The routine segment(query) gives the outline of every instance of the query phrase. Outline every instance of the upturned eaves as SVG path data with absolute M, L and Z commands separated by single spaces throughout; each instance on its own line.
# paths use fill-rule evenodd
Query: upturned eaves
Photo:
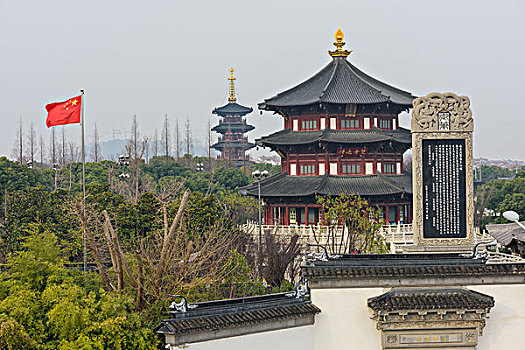
M 261 181 L 260 192 L 262 197 L 294 197 L 318 195 L 329 195 L 356 194 L 362 196 L 370 196 L 393 195 L 406 193 L 411 195 L 412 189 L 411 174 L 395 175 L 363 175 L 341 176 L 324 175 L 322 176 L 288 176 L 287 173 L 281 173 Z M 258 188 L 255 184 L 241 189 L 241 193 L 254 196 L 258 196 Z
M 221 116 L 228 115 L 241 115 L 241 116 L 252 112 L 254 110 L 250 107 L 246 107 L 239 104 L 235 102 L 231 102 L 223 106 L 216 108 L 211 113 L 216 114 Z
M 408 108 L 412 107 L 412 102 L 415 97 L 410 93 L 394 87 L 378 80 L 364 73 L 345 59 L 346 60 L 333 60 L 319 72 L 304 82 L 290 89 L 280 93 L 275 96 L 270 98 L 259 104 L 259 108 L 265 110 L 273 110 L 279 107 L 303 106 L 317 103 L 340 104 L 360 104 L 393 103 Z
M 291 131 L 291 129 L 282 130 L 257 140 L 257 144 L 262 146 L 301 145 L 323 142 L 329 143 L 348 144 L 359 144 L 394 141 L 409 145 L 411 144 L 411 134 L 409 130 L 402 128 L 395 130 L 384 130 L 377 128 L 363 130 L 333 130 L 327 129 L 315 131 Z

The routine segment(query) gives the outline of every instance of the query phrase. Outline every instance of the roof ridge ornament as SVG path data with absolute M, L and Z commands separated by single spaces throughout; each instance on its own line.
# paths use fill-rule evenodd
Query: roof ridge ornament
M 233 74 L 234 74 L 234 69 L 233 67 L 229 69 L 230 75 L 229 79 L 228 77 L 229 83 L 229 96 L 228 101 L 231 103 L 236 103 L 235 88 L 234 82 L 236 79 Z
M 335 34 L 335 39 L 334 46 L 336 46 L 336 50 L 332 51 L 328 51 L 328 52 L 334 59 L 335 60 L 342 59 L 346 59 L 347 55 L 348 57 L 352 51 L 353 50 L 343 50 L 342 47 L 346 44 L 343 40 L 344 38 L 344 34 L 340 28 L 339 27 Z

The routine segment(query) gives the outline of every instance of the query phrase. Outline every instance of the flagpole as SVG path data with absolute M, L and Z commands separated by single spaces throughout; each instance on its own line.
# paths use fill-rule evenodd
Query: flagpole
M 85 143 L 84 120 L 84 89 L 81 89 L 81 135 L 82 141 L 81 141 L 82 173 L 82 187 L 83 191 L 82 208 L 83 212 L 82 214 L 85 218 L 85 202 L 86 198 L 85 179 Z M 83 267 L 84 271 L 87 271 L 87 242 L 85 228 L 84 226 L 83 239 Z

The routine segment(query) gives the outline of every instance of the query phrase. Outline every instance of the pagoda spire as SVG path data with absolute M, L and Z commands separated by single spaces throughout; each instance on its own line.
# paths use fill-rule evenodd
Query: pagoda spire
M 229 81 L 229 96 L 228 100 L 231 104 L 232 103 L 236 102 L 235 85 L 235 81 L 236 79 L 233 74 L 234 74 L 234 68 L 229 68 L 230 76 L 228 79 Z
M 343 50 L 342 47 L 346 44 L 343 40 L 344 38 L 344 34 L 340 28 L 339 27 L 335 34 L 335 39 L 334 46 L 336 46 L 336 50 L 332 51 L 328 51 L 328 53 L 335 59 L 333 60 L 342 59 L 346 59 L 346 58 L 352 51 L 347 50 Z

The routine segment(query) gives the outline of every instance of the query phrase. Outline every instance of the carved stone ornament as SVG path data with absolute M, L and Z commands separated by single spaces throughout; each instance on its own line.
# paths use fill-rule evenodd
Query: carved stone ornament
M 466 96 L 457 96 L 456 94 L 449 92 L 443 94 L 435 92 L 422 97 L 416 98 L 413 102 L 413 107 L 411 128 L 412 132 L 470 131 L 473 131 L 473 125 L 472 112 L 470 108 L 470 99 Z
M 482 331 L 485 326 L 487 314 L 491 309 L 475 310 L 438 310 L 414 310 L 406 312 L 395 311 L 385 312 L 374 312 L 372 319 L 377 322 L 377 329 L 381 331 L 383 349 L 404 349 L 411 348 L 418 349 L 430 347 L 433 349 L 454 347 L 471 349 L 476 348 L 478 341 L 478 336 L 482 336 Z M 448 320 L 442 320 L 443 316 Z

